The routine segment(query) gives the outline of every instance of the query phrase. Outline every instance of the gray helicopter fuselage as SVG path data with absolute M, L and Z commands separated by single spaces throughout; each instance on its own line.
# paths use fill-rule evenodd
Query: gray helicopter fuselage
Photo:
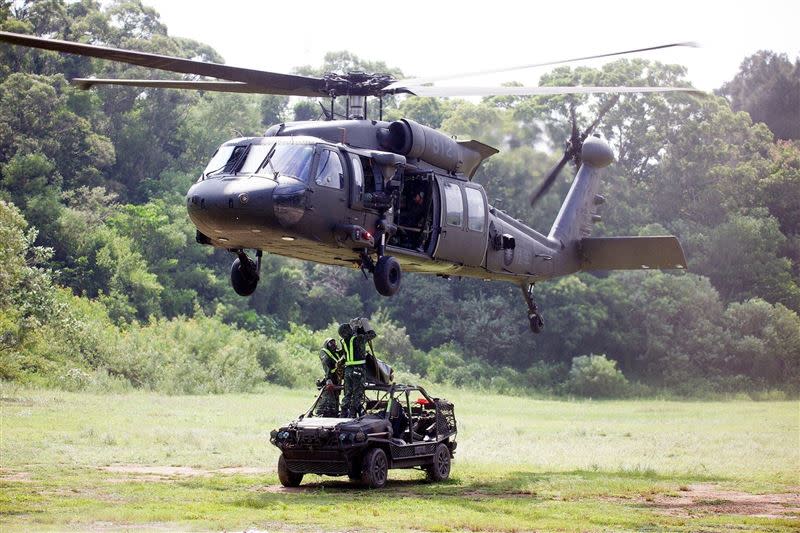
M 479 278 L 532 282 L 579 269 L 580 263 L 575 252 L 568 260 L 561 242 L 537 232 L 488 204 L 484 188 L 469 179 L 482 159 L 495 151 L 476 142 L 481 153 L 475 154 L 475 144 L 457 143 L 447 137 L 433 139 L 429 129 L 408 132 L 419 145 L 419 136 L 428 133 L 427 146 L 399 146 L 404 139 L 387 138 L 394 123 L 352 120 L 288 124 L 270 128 L 264 137 L 239 138 L 226 142 L 218 150 L 231 154 L 224 169 L 209 168 L 187 193 L 188 214 L 198 230 L 198 241 L 229 250 L 254 249 L 299 259 L 357 268 L 362 250 L 376 245 L 368 239 L 375 234 L 381 215 L 398 229 L 386 241 L 386 253 L 396 257 L 404 271 Z M 257 161 L 275 145 L 280 153 L 294 153 L 287 170 Z M 425 199 L 417 206 L 412 205 L 418 192 Z M 234 156 L 241 159 L 239 164 L 229 162 Z M 384 200 L 375 206 L 374 197 Z M 387 191 L 396 191 L 390 199 Z

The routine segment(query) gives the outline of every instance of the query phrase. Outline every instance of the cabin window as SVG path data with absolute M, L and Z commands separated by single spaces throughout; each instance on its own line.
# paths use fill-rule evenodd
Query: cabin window
M 460 187 L 454 183 L 444 182 L 444 187 L 446 206 L 446 224 L 454 226 L 462 226 L 463 222 L 463 201 Z
M 318 166 L 317 175 L 315 179 L 316 183 L 321 186 L 340 190 L 343 186 L 343 175 L 344 173 L 340 157 L 337 153 L 327 149 L 321 151 Z
M 483 232 L 485 225 L 485 209 L 483 195 L 480 190 L 468 187 L 465 190 L 467 202 L 468 222 L 468 230 Z

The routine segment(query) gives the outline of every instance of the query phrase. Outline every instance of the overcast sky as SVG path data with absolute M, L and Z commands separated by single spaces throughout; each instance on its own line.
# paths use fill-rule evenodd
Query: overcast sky
M 348 50 L 363 58 L 384 61 L 390 66 L 398 67 L 407 75 L 433 75 L 519 65 L 681 41 L 698 41 L 703 48 L 650 52 L 641 57 L 688 66 L 691 83 L 707 91 L 734 77 L 743 58 L 762 48 L 785 53 L 793 60 L 800 54 L 800 39 L 797 29 L 800 18 L 800 0 L 761 0 L 757 2 L 682 0 L 655 2 L 621 0 L 548 2 L 494 0 L 480 3 L 471 1 L 403 0 L 396 2 L 289 0 L 272 1 L 238 0 L 144 0 L 145 4 L 157 9 L 172 36 L 188 37 L 211 44 L 229 64 L 285 73 L 302 64 L 320 65 L 326 51 Z M 534 84 L 542 69 L 477 79 L 462 79 L 455 83 L 489 85 L 511 80 Z

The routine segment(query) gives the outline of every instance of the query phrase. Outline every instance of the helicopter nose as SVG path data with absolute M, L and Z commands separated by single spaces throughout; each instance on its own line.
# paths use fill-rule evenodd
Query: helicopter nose
M 272 180 L 254 177 L 208 179 L 195 183 L 187 193 L 187 209 L 191 220 L 201 232 L 213 239 L 236 242 L 245 234 L 258 233 L 277 225 L 273 202 L 273 194 L 277 184 Z

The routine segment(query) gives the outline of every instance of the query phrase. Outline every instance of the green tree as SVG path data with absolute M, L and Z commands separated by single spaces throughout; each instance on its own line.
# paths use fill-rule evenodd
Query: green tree
M 625 394 L 628 384 L 626 378 L 616 367 L 616 361 L 607 359 L 605 355 L 596 355 L 580 356 L 573 359 L 567 383 L 568 390 L 577 395 L 589 397 L 618 397 Z
M 736 111 L 747 111 L 755 122 L 765 122 L 777 138 L 800 140 L 800 57 L 793 64 L 786 55 L 763 50 L 746 58 L 741 64 L 739 72 L 731 81 L 724 84 L 718 92 L 730 99 L 732 108 Z
M 753 210 L 749 215 L 731 215 L 728 221 L 708 230 L 703 234 L 693 236 L 689 242 L 697 249 L 693 255 L 692 270 L 708 276 L 725 301 L 762 297 L 772 302 L 780 302 L 793 309 L 800 309 L 800 288 L 792 275 L 791 261 L 780 253 L 787 239 L 780 231 L 777 220 L 762 210 Z
M 22 214 L 13 204 L 0 200 L 0 378 L 13 379 L 30 363 L 21 355 L 28 346 L 37 342 L 40 328 L 58 316 L 50 273 L 43 265 L 52 252 L 48 249 L 34 245 L 37 234 L 36 230 L 29 227 Z
M 719 371 L 743 376 L 759 385 L 774 386 L 788 386 L 797 390 L 800 380 L 800 318 L 797 313 L 790 310 L 780 304 L 772 305 L 758 298 L 740 303 L 731 303 L 724 314 L 729 333 L 725 366 Z

